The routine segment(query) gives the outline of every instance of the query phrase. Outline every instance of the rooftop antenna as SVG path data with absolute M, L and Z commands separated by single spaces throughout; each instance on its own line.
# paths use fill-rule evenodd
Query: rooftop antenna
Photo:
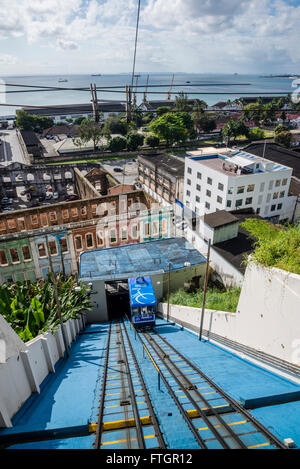
M 171 92 L 173 88 L 174 80 L 174 73 L 171 80 L 171 83 L 170 88 L 168 92 L 167 99 L 169 102 L 171 99 Z

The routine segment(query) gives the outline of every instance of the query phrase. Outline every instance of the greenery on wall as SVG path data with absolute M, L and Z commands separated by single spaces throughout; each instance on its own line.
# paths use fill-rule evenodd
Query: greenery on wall
M 208 288 L 206 296 L 206 302 L 205 309 L 211 309 L 230 312 L 235 312 L 238 304 L 240 293 L 240 289 L 229 289 L 225 291 L 221 291 L 216 288 Z M 203 290 L 198 290 L 194 292 L 189 293 L 181 289 L 170 294 L 170 304 L 173 304 L 201 308 L 203 300 Z M 167 302 L 166 298 L 162 301 Z
M 42 280 L 35 282 L 28 281 L 9 284 L 4 284 L 0 286 L 0 313 L 20 337 L 24 341 L 30 340 L 43 332 L 54 330 L 59 323 L 57 304 L 55 300 L 53 285 L 50 275 L 46 281 Z M 61 307 L 61 314 L 64 322 L 71 318 L 78 318 L 79 314 L 84 310 L 91 309 L 89 298 L 89 294 L 85 285 L 80 285 L 80 291 L 73 290 L 78 283 L 71 277 L 65 279 L 60 274 L 57 278 L 57 284 L 58 296 Z
M 300 274 L 300 225 L 283 227 L 276 226 L 271 223 L 264 220 L 251 219 L 247 219 L 240 225 L 244 228 L 257 239 L 255 251 L 251 254 L 251 259 L 265 266 L 274 267 L 288 271 L 293 273 Z

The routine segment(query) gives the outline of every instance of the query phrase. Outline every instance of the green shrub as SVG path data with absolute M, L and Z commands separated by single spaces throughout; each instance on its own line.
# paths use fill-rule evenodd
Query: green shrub
M 240 289 L 229 289 L 226 291 L 221 291 L 216 288 L 207 290 L 206 299 L 206 303 L 205 307 L 208 309 L 220 310 L 222 311 L 235 312 L 238 304 L 240 293 Z M 203 299 L 203 289 L 190 293 L 186 292 L 181 289 L 170 294 L 170 303 L 179 305 L 202 308 Z M 168 302 L 165 298 L 163 302 Z

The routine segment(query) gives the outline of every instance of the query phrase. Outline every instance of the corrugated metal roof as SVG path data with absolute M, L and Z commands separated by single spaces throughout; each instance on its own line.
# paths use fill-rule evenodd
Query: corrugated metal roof
M 172 271 L 181 269 L 186 267 L 185 263 L 189 262 L 191 266 L 198 265 L 206 262 L 205 257 L 198 252 L 185 238 L 168 238 L 142 243 L 134 244 L 112 248 L 87 251 L 81 254 L 80 259 L 80 272 L 79 276 L 81 280 L 92 278 L 102 279 L 131 277 L 137 275 L 155 273 L 163 273 L 168 272 L 170 263 Z

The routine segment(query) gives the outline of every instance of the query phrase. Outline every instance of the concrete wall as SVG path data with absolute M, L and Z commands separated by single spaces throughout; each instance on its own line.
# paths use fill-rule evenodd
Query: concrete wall
M 236 313 L 209 310 L 205 311 L 203 328 L 205 330 L 294 364 L 300 365 L 300 275 L 293 274 L 274 268 L 270 269 L 251 263 L 247 268 L 239 302 Z M 183 321 L 199 329 L 201 309 L 181 306 L 171 305 L 170 314 L 174 320 Z M 167 304 L 160 304 L 159 309 L 166 316 Z
M 4 340 L 7 344 L 7 348 L 6 359 L 4 363 L 0 363 L 0 427 L 12 427 L 11 419 L 30 396 L 33 393 L 40 393 L 40 385 L 49 373 L 55 372 L 55 365 L 60 358 L 63 357 L 65 349 L 62 337 L 62 332 L 59 326 L 55 333 L 45 333 L 24 344 L 17 336 L 0 314 L 0 338 Z M 71 319 L 64 323 L 64 327 L 68 345 L 74 340 L 79 331 L 85 327 L 85 315 L 83 314 L 77 319 Z

